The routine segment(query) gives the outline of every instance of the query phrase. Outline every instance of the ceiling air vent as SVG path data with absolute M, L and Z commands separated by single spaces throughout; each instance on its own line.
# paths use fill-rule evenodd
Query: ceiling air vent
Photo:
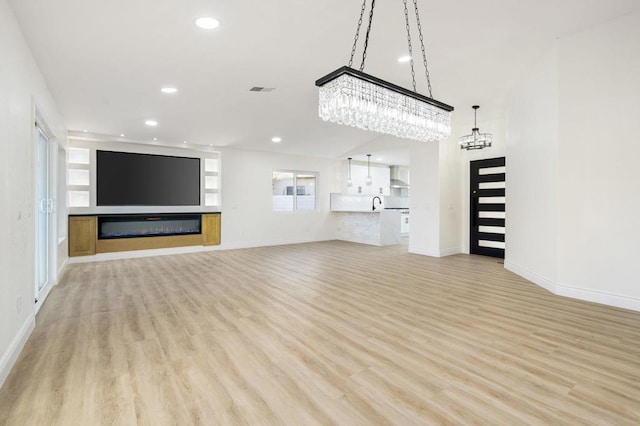
M 250 87 L 249 91 L 256 92 L 270 92 L 275 90 L 275 88 L 271 87 L 261 87 L 255 86 L 251 88 Z

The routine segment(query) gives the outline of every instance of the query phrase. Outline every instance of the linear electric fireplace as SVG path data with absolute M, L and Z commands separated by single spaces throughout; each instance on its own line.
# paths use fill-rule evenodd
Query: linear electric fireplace
M 202 234 L 202 223 L 201 214 L 161 214 L 159 215 L 112 215 L 98 216 L 98 239 L 109 239 L 132 238 L 166 236 Z

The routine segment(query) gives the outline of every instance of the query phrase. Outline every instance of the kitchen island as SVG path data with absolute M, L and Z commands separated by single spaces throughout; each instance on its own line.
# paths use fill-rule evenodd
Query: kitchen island
M 400 230 L 400 212 L 396 210 L 377 210 L 375 211 L 336 211 L 333 213 L 338 215 L 337 238 L 340 240 L 373 245 L 380 246 L 399 244 L 401 239 Z
M 352 195 L 333 193 L 330 196 L 331 211 L 338 216 L 337 239 L 352 242 L 381 246 L 400 244 L 402 236 L 400 226 L 401 211 L 397 210 L 384 210 L 380 197 L 365 195 Z

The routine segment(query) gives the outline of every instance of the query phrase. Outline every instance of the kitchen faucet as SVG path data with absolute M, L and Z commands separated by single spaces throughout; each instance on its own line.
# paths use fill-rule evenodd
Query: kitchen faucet
M 375 211 L 376 209 L 375 204 L 375 200 L 378 199 L 379 203 L 379 205 L 382 205 L 382 201 L 379 196 L 374 196 L 372 202 L 372 211 Z

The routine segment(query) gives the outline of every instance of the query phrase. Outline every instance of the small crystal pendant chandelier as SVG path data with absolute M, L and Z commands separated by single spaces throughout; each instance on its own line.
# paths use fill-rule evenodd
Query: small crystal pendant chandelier
M 363 0 L 360 16 L 348 66 L 344 66 L 317 80 L 315 85 L 319 87 L 319 115 L 324 120 L 400 137 L 423 141 L 435 141 L 447 138 L 451 131 L 451 112 L 453 107 L 433 99 L 432 90 L 417 4 L 417 0 L 413 1 L 429 95 L 417 94 L 407 0 L 403 0 L 412 78 L 413 91 L 406 89 L 363 72 L 364 68 L 375 4 L 375 0 L 371 0 L 368 25 L 365 36 L 363 55 L 359 70 L 351 69 L 366 7 L 367 0 Z
M 470 135 L 466 135 L 459 138 L 459 144 L 461 149 L 472 150 L 481 149 L 492 146 L 492 134 L 488 133 L 480 133 L 477 124 L 477 110 L 480 108 L 477 104 L 472 107 L 474 110 L 474 126 Z

